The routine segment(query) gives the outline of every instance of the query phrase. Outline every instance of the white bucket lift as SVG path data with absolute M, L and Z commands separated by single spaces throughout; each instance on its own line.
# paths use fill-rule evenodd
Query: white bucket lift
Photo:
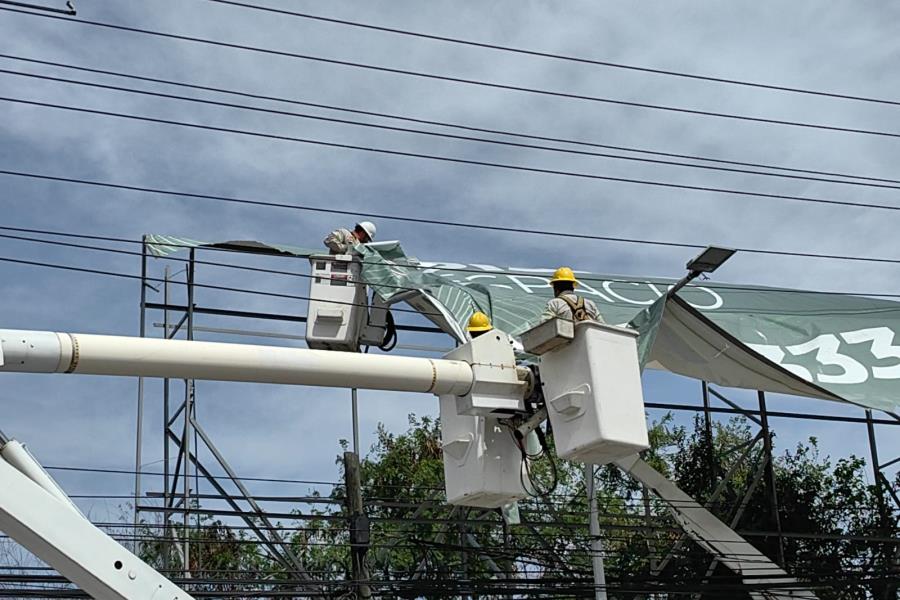
M 520 380 L 510 337 L 496 329 L 468 342 L 445 355 L 443 359 L 463 361 L 471 366 L 473 373 L 473 385 L 466 395 L 440 395 L 441 430 L 446 492 L 449 503 L 488 508 L 496 508 L 525 497 L 526 493 L 521 483 L 522 457 L 509 428 L 499 422 L 499 418 L 523 411 L 526 383 Z
M 310 349 L 358 351 L 362 330 L 366 325 L 368 317 L 368 306 L 367 289 L 360 279 L 361 263 L 351 255 L 312 255 L 310 259 L 311 273 L 306 340 Z
M 521 483 L 522 469 L 521 452 L 514 441 L 509 428 L 500 424 L 496 417 L 459 415 L 457 411 L 457 396 L 441 396 L 440 402 L 441 431 L 446 494 L 448 503 L 486 508 L 496 508 L 525 497 L 526 493 Z
M 465 392 L 451 391 L 439 393 L 447 496 L 450 503 L 489 508 L 495 508 L 524 497 L 526 493 L 521 484 L 522 457 L 509 429 L 498 422 L 500 418 L 523 412 L 526 383 L 520 380 L 513 350 L 513 340 L 506 334 L 496 330 L 463 344 L 444 356 L 445 361 L 458 361 L 471 367 L 471 384 Z M 350 255 L 315 255 L 310 257 L 311 275 L 306 339 L 309 348 L 357 352 L 361 344 L 379 345 L 385 337 L 387 306 L 376 295 L 369 308 L 367 287 L 361 278 L 361 264 L 357 257 Z
M 556 449 L 560 458 L 594 464 L 606 464 L 649 448 L 649 444 L 636 343 L 638 333 L 632 330 L 588 321 L 576 323 L 554 318 L 522 334 L 525 351 L 541 355 L 540 371 L 545 401 L 554 434 Z

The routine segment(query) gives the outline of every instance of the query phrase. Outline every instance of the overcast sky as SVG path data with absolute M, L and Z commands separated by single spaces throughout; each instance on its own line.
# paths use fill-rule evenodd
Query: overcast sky
M 896 258 L 897 213 L 653 187 L 391 156 L 3 102 L 0 118 L 1 169 L 347 210 L 698 244 Z M 731 120 L 466 85 L 123 32 L 0 11 L 1 53 L 323 104 L 597 143 L 875 177 L 896 177 L 900 139 Z M 268 0 L 268 5 L 406 29 L 601 60 L 887 99 L 899 99 L 900 7 L 896 3 L 620 2 L 581 1 L 407 2 L 293 2 Z M 329 58 L 567 93 L 898 133 L 897 107 L 708 83 L 467 47 L 300 19 L 197 0 L 78 0 L 79 18 Z M 442 139 L 102 90 L 0 74 L 0 96 L 355 145 L 578 172 L 893 205 L 897 191 L 662 166 Z M 253 239 L 315 247 L 330 228 L 353 224 L 350 216 L 211 202 L 0 176 L 0 225 L 139 239 L 143 233 L 162 233 L 204 240 Z M 338 438 L 350 438 L 349 391 L 201 382 L 198 386 L 199 419 L 241 475 L 334 481 Z M 0 386 L 0 429 L 26 442 L 44 464 L 133 469 L 136 383 L 132 380 L 5 375 Z M 378 221 L 380 239 L 400 239 L 411 254 L 430 260 L 538 267 L 568 264 L 578 269 L 638 276 L 679 276 L 690 251 Z M 3 327 L 137 334 L 139 285 L 134 281 L 1 262 L 0 313 Z M 716 275 L 716 281 L 872 293 L 900 293 L 895 265 L 740 254 Z M 1 59 L 2 68 L 292 111 L 398 125 L 394 121 L 162 86 Z M 0 239 L 0 256 L 139 274 L 140 260 L 132 257 Z M 833 456 L 868 455 L 864 426 L 774 421 L 782 449 L 815 434 Z M 406 413 L 435 414 L 433 397 L 363 392 L 360 401 L 365 446 L 379 420 L 398 432 L 406 428 Z M 202 268 L 199 282 L 304 295 L 305 279 Z M 301 302 L 201 290 L 200 305 L 303 314 Z M 648 401 L 698 402 L 700 383 L 654 372 L 646 377 Z M 129 494 L 133 483 L 126 477 L 57 473 L 69 492 Z M 160 382 L 147 382 L 146 463 L 161 460 Z M 776 407 L 861 416 L 862 411 L 820 401 L 773 399 Z M 199 325 L 266 329 L 302 335 L 295 327 L 198 318 Z M 305 273 L 303 261 L 228 257 L 239 262 Z M 900 453 L 900 443 L 887 429 L 878 430 L 885 457 Z M 84 501 L 93 514 L 114 514 L 117 502 Z M 406 338 L 407 343 L 449 344 L 446 338 Z M 159 314 L 150 314 L 147 331 L 159 336 Z M 151 260 L 151 274 L 160 277 L 164 264 Z

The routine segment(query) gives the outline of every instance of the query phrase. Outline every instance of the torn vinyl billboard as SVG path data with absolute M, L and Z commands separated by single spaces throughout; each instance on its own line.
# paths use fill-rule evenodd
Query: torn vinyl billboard
M 852 402 L 861 406 L 892 411 L 900 405 L 900 303 L 864 297 L 753 286 L 713 284 L 689 285 L 668 301 L 663 299 L 674 280 L 610 276 L 575 271 L 581 283 L 578 291 L 595 302 L 605 321 L 615 325 L 641 321 L 642 345 L 647 366 L 703 379 L 723 385 Z M 376 249 L 363 249 L 363 279 L 385 300 L 401 298 L 453 335 L 460 337 L 464 325 L 475 309 L 488 313 L 495 326 L 515 336 L 538 323 L 546 301 L 553 295 L 548 282 L 553 269 L 419 261 L 406 257 L 398 244 Z M 157 244 L 161 255 L 183 246 L 172 238 L 153 236 L 147 240 Z M 275 251 L 303 256 L 313 251 L 285 246 L 267 246 Z

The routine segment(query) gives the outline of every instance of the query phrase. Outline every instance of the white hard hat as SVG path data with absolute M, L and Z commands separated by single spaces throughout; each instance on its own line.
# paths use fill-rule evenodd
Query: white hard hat
M 368 236 L 370 241 L 372 241 L 375 239 L 376 231 L 376 227 L 373 222 L 367 221 L 361 221 L 356 224 L 356 226 L 366 232 Z

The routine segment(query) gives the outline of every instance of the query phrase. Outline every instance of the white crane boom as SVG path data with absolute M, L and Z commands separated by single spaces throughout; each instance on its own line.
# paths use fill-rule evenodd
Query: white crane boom
M 0 447 L 0 528 L 94 598 L 114 600 L 192 600 L 192 596 L 182 590 L 84 518 L 67 497 L 18 442 L 10 439 Z
M 34 331 L 0 329 L 0 371 L 38 373 L 67 373 L 254 382 L 431 393 L 437 395 L 465 396 L 473 388 L 474 376 L 472 367 L 463 361 L 225 343 Z

